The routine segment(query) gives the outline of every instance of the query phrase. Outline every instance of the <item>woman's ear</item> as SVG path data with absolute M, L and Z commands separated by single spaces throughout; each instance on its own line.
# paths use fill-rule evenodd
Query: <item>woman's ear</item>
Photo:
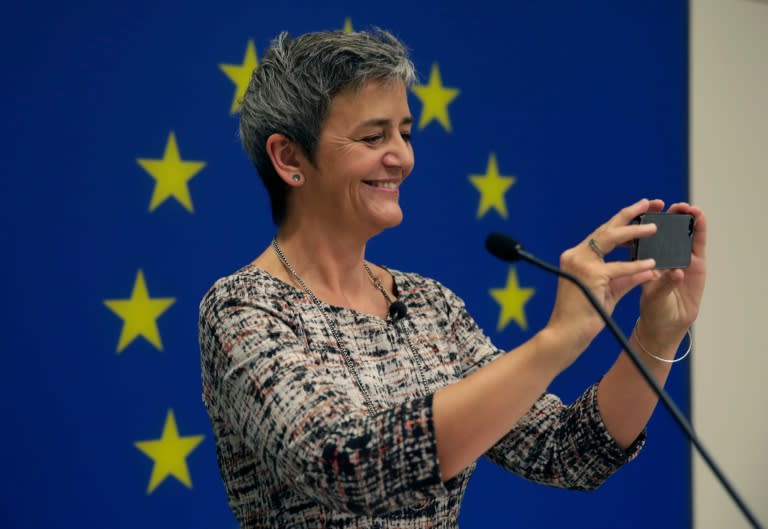
M 292 187 L 298 187 L 304 184 L 304 177 L 302 173 L 302 163 L 304 159 L 301 151 L 295 143 L 283 134 L 278 133 L 274 133 L 268 137 L 266 144 L 267 152 L 277 173 L 286 184 Z

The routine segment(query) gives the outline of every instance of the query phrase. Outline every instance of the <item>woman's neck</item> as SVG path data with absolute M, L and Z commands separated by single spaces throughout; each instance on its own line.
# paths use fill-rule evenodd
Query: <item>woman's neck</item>
M 321 226 L 286 222 L 280 228 L 276 237 L 286 259 L 296 273 L 319 297 L 353 301 L 357 298 L 370 295 L 371 283 L 363 267 L 367 239 L 348 233 L 321 228 Z

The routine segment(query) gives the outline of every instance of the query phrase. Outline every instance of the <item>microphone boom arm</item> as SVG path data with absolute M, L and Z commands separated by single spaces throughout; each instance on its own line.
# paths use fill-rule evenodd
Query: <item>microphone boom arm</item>
M 630 345 L 628 340 L 614 320 L 605 310 L 588 287 L 581 282 L 577 277 L 536 257 L 522 249 L 518 243 L 515 247 L 516 257 L 568 280 L 577 286 L 583 293 L 604 321 L 610 331 L 621 345 L 642 376 L 669 411 L 674 419 L 725 490 L 754 529 L 763 529 L 763 527 L 728 480 L 712 457 L 705 448 L 694 431 L 691 425 L 669 395 L 656 381 Z

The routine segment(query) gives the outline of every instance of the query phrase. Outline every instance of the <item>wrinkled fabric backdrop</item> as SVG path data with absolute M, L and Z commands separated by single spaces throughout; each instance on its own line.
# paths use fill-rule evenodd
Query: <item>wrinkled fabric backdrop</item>
M 3 414 L 0 525 L 11 528 L 235 528 L 215 461 L 215 444 L 201 397 L 196 327 L 198 302 L 210 283 L 258 256 L 273 236 L 267 196 L 238 142 L 237 99 L 271 39 L 282 29 L 294 34 L 323 29 L 389 28 L 409 45 L 420 78 L 408 97 L 414 118 L 415 169 L 401 190 L 404 223 L 369 242 L 368 257 L 375 262 L 437 278 L 464 298 L 473 316 L 500 347 L 512 348 L 546 324 L 557 280 L 529 265 L 500 263 L 483 250 L 485 235 L 500 230 L 520 239 L 528 250 L 552 262 L 620 208 L 642 197 L 660 197 L 670 202 L 687 199 L 687 3 L 682 1 L 414 2 L 395 0 L 382 4 L 295 1 L 288 3 L 76 2 L 10 2 L 0 20 L 3 69 L 2 269 L 5 295 L 2 307 L 4 367 L 0 372 Z M 667 528 L 690 528 L 691 482 L 689 448 L 665 410 L 658 410 L 649 426 L 649 442 L 641 456 L 594 493 L 569 492 L 531 484 L 482 461 L 467 494 L 460 520 L 463 528 L 657 528 L 661 512 Z M 608 368 L 619 348 L 606 332 L 551 388 L 569 401 Z M 684 411 L 689 407 L 689 364 L 675 366 L 668 387 Z M 628 334 L 638 313 L 636 293 L 620 304 L 615 316 Z M 626 259 L 629 252 L 618 249 L 611 258 Z

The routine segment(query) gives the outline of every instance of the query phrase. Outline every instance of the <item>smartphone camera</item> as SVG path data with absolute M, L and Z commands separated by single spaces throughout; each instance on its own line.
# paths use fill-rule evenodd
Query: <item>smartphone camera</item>
M 640 215 L 634 222 L 642 224 L 653 223 L 657 225 L 657 230 L 655 234 L 646 238 L 634 240 L 632 248 L 632 260 L 637 260 L 651 258 L 655 259 L 656 263 L 655 268 L 660 269 L 687 268 L 690 264 L 691 257 L 694 220 L 693 216 L 688 214 L 674 214 L 659 212 Z

